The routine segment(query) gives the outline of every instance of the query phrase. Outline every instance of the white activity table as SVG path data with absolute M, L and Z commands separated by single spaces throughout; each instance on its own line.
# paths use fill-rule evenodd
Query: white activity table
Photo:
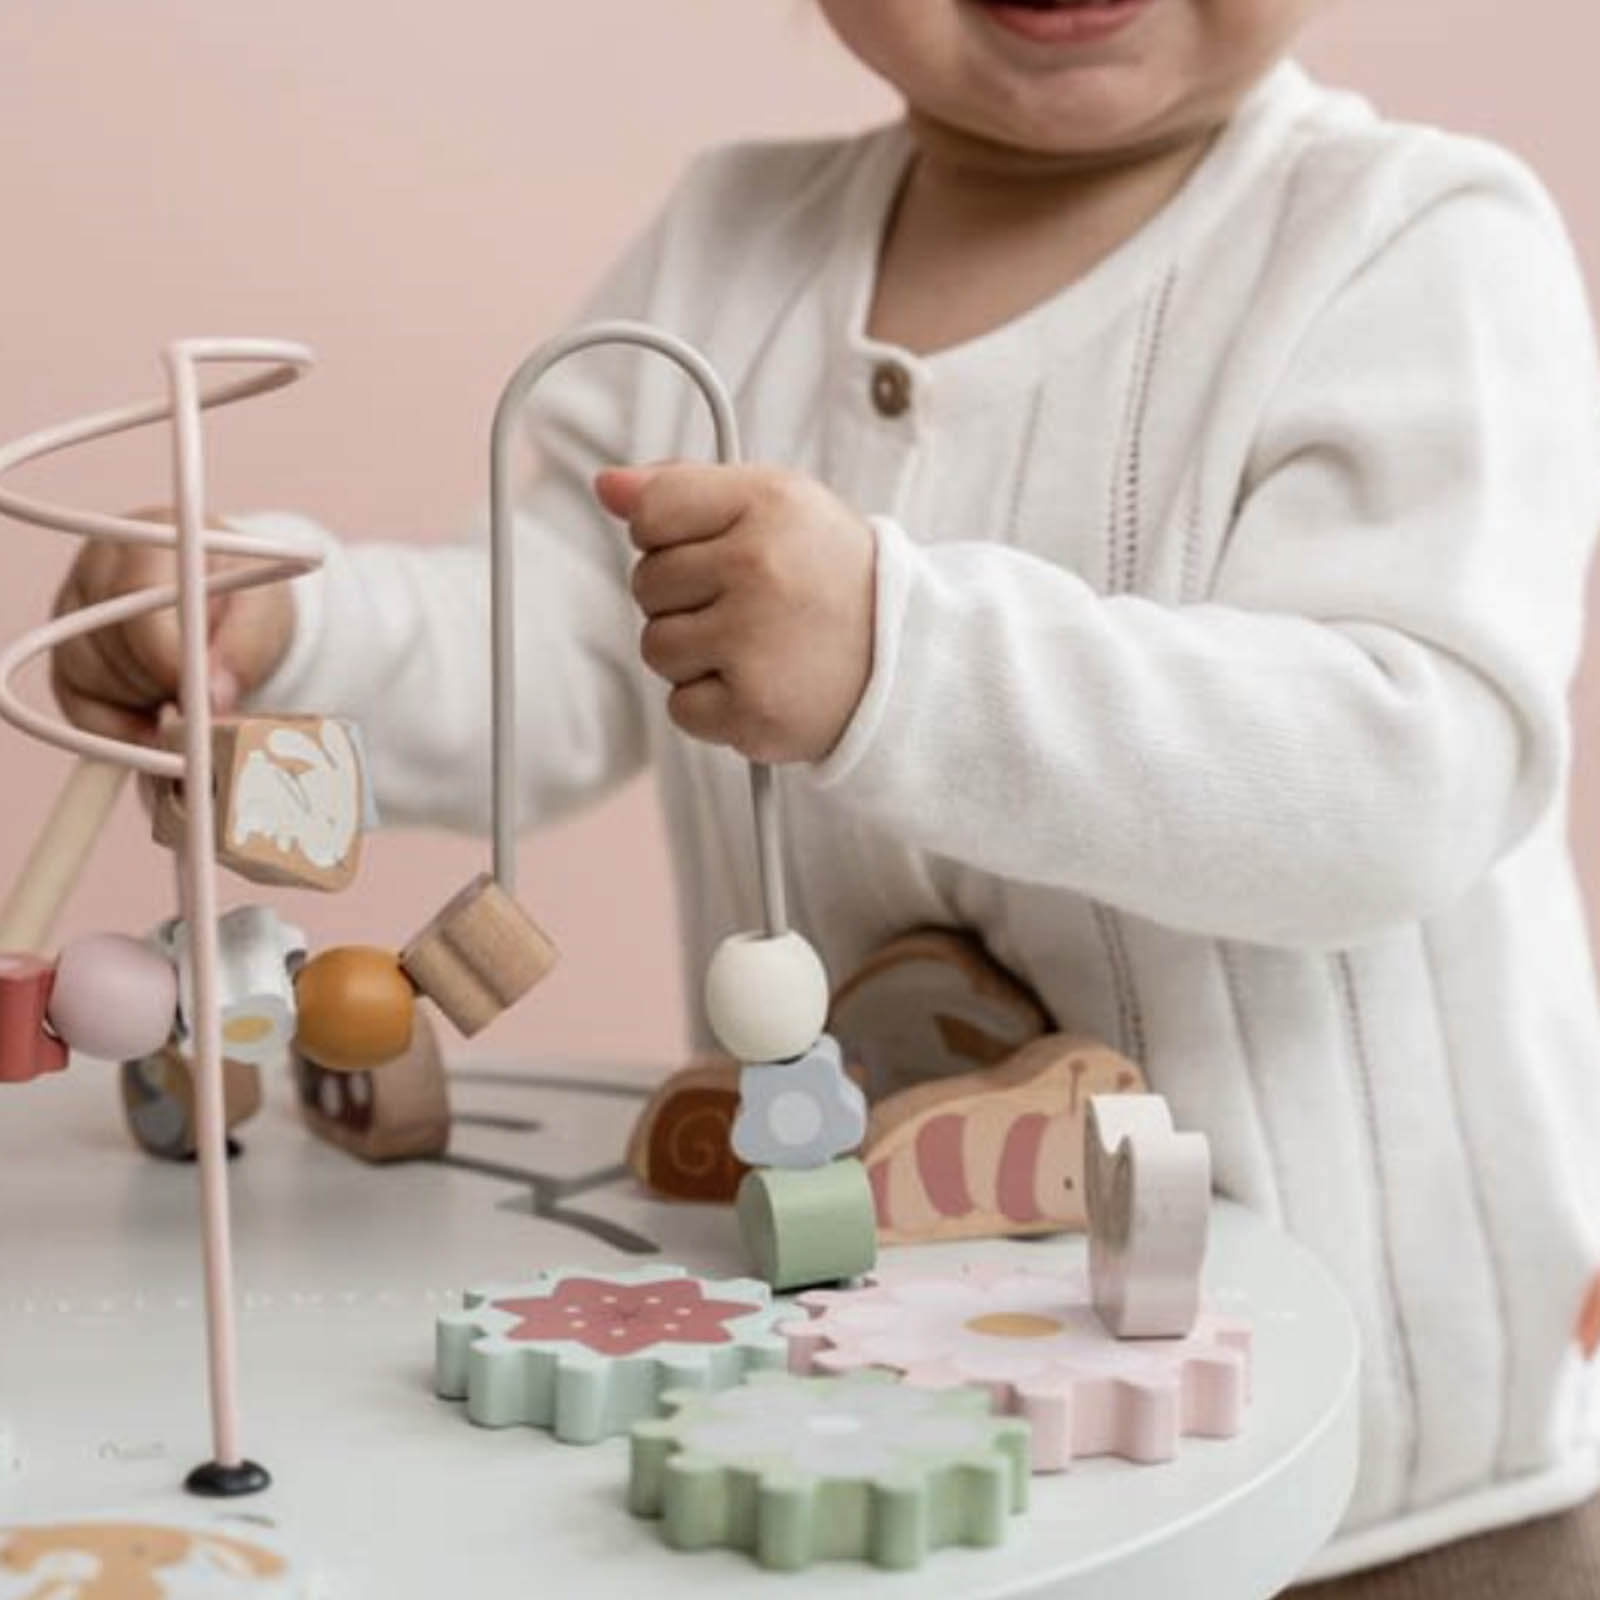
M 244 1446 L 276 1479 L 266 1494 L 213 1509 L 178 1489 L 184 1471 L 207 1455 L 195 1173 L 138 1154 L 122 1132 L 113 1073 L 80 1061 L 66 1075 L 0 1091 L 0 1428 L 10 1423 L 13 1460 L 0 1466 L 0 1522 L 108 1509 L 266 1518 L 317 1559 L 330 1596 L 401 1600 L 538 1595 L 623 1600 L 826 1594 L 830 1600 L 923 1600 L 932 1594 L 987 1600 L 1262 1600 L 1290 1582 L 1334 1529 L 1350 1492 L 1355 1467 L 1357 1346 L 1352 1318 L 1325 1272 L 1289 1239 L 1232 1204 L 1217 1205 L 1207 1277 L 1210 1300 L 1256 1323 L 1255 1392 L 1247 1430 L 1233 1441 L 1186 1439 L 1176 1462 L 1152 1468 L 1099 1459 L 1033 1482 L 1032 1506 L 999 1550 L 944 1550 L 911 1574 L 840 1562 L 778 1578 L 731 1551 L 681 1556 L 625 1511 L 626 1442 L 566 1447 L 533 1430 L 478 1430 L 430 1391 L 433 1316 L 465 1286 L 563 1265 L 618 1266 L 658 1258 L 724 1277 L 743 1271 L 731 1211 L 656 1203 L 620 1167 L 624 1136 L 655 1072 L 571 1063 L 467 1065 L 454 1073 L 455 1138 L 447 1161 L 371 1170 L 314 1141 L 300 1128 L 281 1076 L 232 1169 L 240 1304 Z M 1083 1247 L 1075 1239 L 931 1247 L 885 1259 L 1038 1258 Z

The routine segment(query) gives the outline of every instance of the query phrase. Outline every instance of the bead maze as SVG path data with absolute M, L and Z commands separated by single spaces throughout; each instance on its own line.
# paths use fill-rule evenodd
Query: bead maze
M 205 498 L 201 411 L 283 387 L 310 363 L 303 347 L 274 341 L 189 340 L 170 345 L 165 355 L 168 398 L 104 413 L 34 434 L 0 451 L 0 477 L 26 463 L 101 438 L 170 418 L 173 430 L 176 521 L 172 525 L 68 510 L 0 488 L 0 511 L 35 526 L 85 537 L 172 548 L 177 556 L 177 584 L 100 603 L 28 633 L 0 654 L 0 715 L 22 731 L 79 756 L 205 795 L 213 793 L 214 769 L 206 637 L 208 601 L 255 585 L 285 580 L 317 564 L 314 552 L 202 526 Z M 185 924 L 193 932 L 186 1023 L 194 1051 L 213 1458 L 191 1472 L 187 1485 L 197 1493 L 227 1495 L 257 1491 L 269 1481 L 266 1471 L 245 1457 L 240 1444 L 223 1101 L 215 820 L 210 806 L 199 806 L 188 820 L 178 880 Z M 18 700 L 11 683 L 22 665 L 68 639 L 176 604 L 182 637 L 180 695 L 187 712 L 181 751 L 155 750 L 80 732 Z M 60 984 L 64 964 L 71 986 L 58 1017 L 40 1019 L 40 1033 L 54 1020 L 63 1025 L 62 1043 L 76 1045 L 73 1030 L 94 1019 L 81 1041 L 118 1057 L 140 1057 L 161 1044 L 175 1022 L 181 979 L 172 969 L 126 1017 L 113 1009 L 130 973 L 126 944 L 102 942 L 84 957 L 65 951 L 52 976 Z M 12 902 L 21 909 L 1 942 L 43 943 L 58 906 L 115 800 L 120 779 L 86 770 L 76 774 Z M 219 362 L 248 363 L 256 370 L 202 393 L 198 369 Z M 241 557 L 245 564 L 232 572 L 205 572 L 210 552 Z M 15 1046 L 40 1060 L 37 1038 L 19 1037 Z M 156 996 L 173 999 L 174 1013 L 160 1017 Z
M 780 789 L 772 767 L 752 761 L 749 774 L 764 926 L 728 936 L 713 955 L 703 982 L 706 1016 L 719 1044 L 746 1069 L 740 1081 L 802 1058 L 822 1043 L 829 1002 L 828 976 L 818 953 L 788 922 L 781 842 Z M 648 326 L 620 321 L 598 323 L 547 342 L 527 357 L 507 383 L 496 408 L 491 447 L 491 624 L 494 655 L 494 789 L 496 877 L 506 884 L 514 855 L 515 745 L 511 440 L 523 405 L 536 383 L 558 363 L 587 350 L 620 343 L 666 357 L 692 381 L 710 411 L 718 462 L 731 465 L 740 459 L 737 423 L 727 390 L 703 356 L 682 341 Z M 789 1152 L 798 1165 L 753 1168 L 742 1181 L 738 1210 L 747 1252 L 759 1274 L 779 1290 L 850 1278 L 872 1267 L 876 1250 L 870 1191 L 858 1161 L 842 1153 L 797 1155 Z M 791 1083 L 786 1115 L 792 1125 L 843 1126 L 841 1089 Z
M 278 1064 L 293 1047 L 306 1126 L 329 1142 L 371 1161 L 438 1147 L 447 1108 L 442 1062 L 416 997 L 429 996 L 469 1035 L 527 992 L 553 964 L 554 948 L 513 899 L 509 853 L 497 856 L 498 879 L 475 879 L 398 954 L 359 946 L 310 954 L 306 938 L 265 906 L 241 905 L 219 915 L 218 866 L 256 883 L 338 892 L 353 881 L 372 808 L 358 733 L 351 723 L 323 716 L 213 718 L 207 646 L 207 605 L 251 586 L 285 581 L 320 563 L 316 549 L 202 526 L 205 494 L 201 412 L 287 385 L 311 362 L 303 346 L 264 340 L 184 340 L 166 350 L 167 399 L 118 409 L 34 434 L 0 450 L 0 474 L 93 440 L 170 419 L 175 443 L 173 523 L 68 510 L 3 487 L 0 511 L 32 525 L 81 537 L 173 549 L 178 582 L 86 607 L 25 634 L 0 655 L 0 715 L 23 732 L 81 757 L 0 916 L 0 1083 L 16 1084 L 64 1070 L 69 1051 L 122 1063 L 122 1096 L 129 1127 L 141 1148 L 168 1159 L 199 1158 L 213 1458 L 188 1476 L 194 1493 L 230 1495 L 260 1490 L 270 1479 L 239 1447 L 226 1134 L 260 1104 L 259 1066 Z M 87 734 L 29 706 L 11 688 L 20 668 L 65 641 L 174 605 L 180 622 L 182 719 L 167 723 L 158 748 Z M 177 855 L 181 913 L 145 939 L 102 933 L 71 940 L 53 962 L 39 952 L 130 771 L 140 773 L 150 805 L 154 841 Z M 224 361 L 255 369 L 202 393 L 198 368 Z M 232 570 L 206 572 L 212 555 L 236 557 Z
M 960 933 L 926 929 L 896 941 L 832 995 L 820 955 L 787 921 L 777 774 L 749 766 L 762 922 L 723 940 L 704 975 L 704 1013 L 726 1055 L 695 1064 L 652 1100 L 629 1148 L 633 1170 L 690 1198 L 728 1198 L 756 1280 L 709 1278 L 660 1264 L 613 1272 L 564 1267 L 473 1289 L 436 1321 L 434 1388 L 482 1426 L 542 1428 L 568 1444 L 631 1436 L 630 1506 L 678 1548 L 739 1547 L 777 1570 L 844 1555 L 907 1568 L 945 1544 L 997 1544 L 1027 1499 L 1029 1476 L 1095 1453 L 1165 1461 L 1184 1433 L 1223 1437 L 1240 1429 L 1249 1378 L 1250 1330 L 1198 1303 L 1210 1191 L 1204 1140 L 1176 1133 L 1131 1061 L 1058 1032 L 1035 998 Z M 210 717 L 204 643 L 205 600 L 307 570 L 315 551 L 203 527 L 199 411 L 288 383 L 310 360 L 300 347 L 259 341 L 188 341 L 167 354 L 171 399 L 42 433 L 0 452 L 0 473 L 68 445 L 171 417 L 178 443 L 175 524 L 65 512 L 0 488 L 0 511 L 56 530 L 174 547 L 179 583 L 94 607 L 35 631 L 0 656 L 0 716 L 81 758 L 0 922 L 0 1084 L 59 1074 L 70 1049 L 121 1063 L 126 1117 L 141 1148 L 169 1159 L 198 1156 L 202 1191 L 214 1457 L 187 1480 L 197 1493 L 247 1493 L 268 1481 L 239 1447 L 225 1136 L 261 1103 L 260 1070 L 290 1061 L 303 1122 L 319 1139 L 370 1163 L 442 1152 L 451 1116 L 432 1011 L 470 1038 L 533 989 L 556 961 L 554 945 L 516 900 L 514 643 L 509 438 L 530 388 L 557 362 L 601 344 L 628 343 L 667 357 L 688 374 L 711 410 L 719 461 L 739 459 L 731 402 L 702 356 L 655 329 L 609 322 L 542 345 L 513 374 L 495 412 L 491 467 L 493 862 L 398 949 L 353 944 L 319 951 L 267 906 L 218 907 L 217 866 L 260 884 L 342 891 L 353 883 L 372 806 L 358 729 L 335 716 Z M 184 633 L 183 717 L 155 749 L 80 734 L 26 707 L 8 688 L 18 666 L 64 639 L 176 603 Z M 181 912 L 144 939 L 97 933 L 46 957 L 49 928 L 120 788 L 122 767 L 142 773 L 156 842 L 180 856 Z M 876 1271 L 879 1242 L 959 1241 L 1088 1225 L 1088 1269 L 971 1265 L 920 1277 Z M 0 1533 L 0 1571 L 81 1534 L 109 1572 L 134 1533 L 122 1521 Z M 246 359 L 265 369 L 201 394 L 196 365 Z M 586 1230 L 624 1249 L 651 1247 L 597 1214 Z M 800 1290 L 808 1319 L 785 1325 L 772 1293 Z M 539 1176 L 533 1200 L 555 1219 L 565 1189 Z M 140 1547 L 192 1557 L 181 1530 Z M 249 565 L 205 576 L 209 552 L 245 557 Z

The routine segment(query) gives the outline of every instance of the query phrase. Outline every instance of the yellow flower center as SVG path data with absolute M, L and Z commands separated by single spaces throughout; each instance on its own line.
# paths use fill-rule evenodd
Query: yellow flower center
M 1027 1339 L 1048 1337 L 1061 1331 L 1063 1324 L 1055 1318 L 1036 1314 L 1017 1312 L 1000 1312 L 982 1315 L 966 1322 L 965 1328 L 979 1334 L 998 1338 Z

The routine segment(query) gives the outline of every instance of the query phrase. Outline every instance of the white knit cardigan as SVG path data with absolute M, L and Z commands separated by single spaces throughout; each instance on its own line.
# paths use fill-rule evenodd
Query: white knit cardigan
M 734 388 L 750 456 L 811 471 L 876 522 L 877 602 L 874 674 L 851 726 L 822 765 L 785 773 L 793 915 L 839 975 L 892 934 L 920 924 L 968 924 L 1038 990 L 1062 1027 L 1100 1036 L 1139 1060 L 1182 1124 L 1209 1134 L 1219 1188 L 1292 1232 L 1325 1262 L 1354 1304 L 1365 1343 L 1362 1473 L 1343 1536 L 1318 1566 L 1330 1573 L 1582 1498 L 1596 1487 L 1596 1428 L 1574 1326 L 1600 1260 L 1600 1034 L 1586 936 L 1565 839 L 1566 695 L 1579 646 L 1585 565 L 1600 508 L 1595 347 L 1573 254 L 1548 199 L 1526 171 L 1492 146 L 1389 123 L 1286 65 L 1262 84 L 1179 197 L 1089 275 L 1009 325 L 924 359 L 863 333 L 882 224 L 910 152 L 902 129 L 832 142 L 727 149 L 700 161 L 585 311 L 647 318 L 701 345 Z M 659 685 L 639 666 L 624 541 L 588 488 L 600 464 L 706 453 L 708 430 L 682 377 L 635 354 L 604 354 L 560 368 L 537 399 L 543 471 L 528 489 L 520 586 L 522 790 L 529 822 L 555 818 L 654 761 L 679 876 L 686 972 L 696 978 L 719 937 L 758 918 L 743 765 L 672 730 Z M 338 546 L 324 575 L 302 582 L 293 654 L 260 699 L 359 716 L 387 816 L 481 825 L 487 812 L 486 564 L 480 542 L 438 547 Z

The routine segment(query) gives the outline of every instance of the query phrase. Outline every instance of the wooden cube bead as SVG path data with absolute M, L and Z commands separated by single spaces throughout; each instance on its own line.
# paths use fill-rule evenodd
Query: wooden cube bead
M 49 1031 L 46 1024 L 49 1001 L 55 974 L 54 965 L 29 954 L 4 953 L 0 955 L 0 1083 L 19 1083 L 66 1068 L 68 1056 L 67 1046 Z
M 214 725 L 212 749 L 216 819 L 216 860 L 250 882 L 334 891 L 348 887 L 358 870 L 362 829 L 368 809 L 365 771 L 352 724 L 319 716 L 219 718 Z M 185 836 L 187 796 L 178 782 L 158 782 L 154 787 L 152 817 L 154 841 L 172 849 L 181 848 Z M 181 726 L 168 731 L 168 743 L 181 745 Z
M 408 1048 L 398 1057 L 370 1071 L 345 1072 L 329 1071 L 305 1055 L 295 1055 L 295 1072 L 302 1117 L 311 1134 L 364 1161 L 378 1163 L 439 1154 L 448 1146 L 450 1118 L 447 1083 L 434 1029 L 423 1008 L 417 1008 Z
M 471 1037 L 524 995 L 553 968 L 558 955 L 552 942 L 489 874 L 482 874 L 461 891 L 401 952 L 401 963 L 419 990 L 434 1002 L 462 1035 Z
M 340 947 L 321 952 L 301 967 L 294 980 L 298 1018 L 294 1049 L 326 1070 L 344 1072 L 370 1070 L 403 1055 L 411 1044 L 416 995 L 395 953 L 367 946 Z
M 177 1014 L 178 977 L 172 961 L 149 942 L 117 934 L 92 934 L 70 941 L 59 955 L 47 1018 L 54 1032 L 73 1050 L 113 1063 L 147 1056 L 161 1049 L 171 1037 Z
M 126 1122 L 134 1141 L 149 1155 L 168 1160 L 186 1160 L 196 1151 L 196 1093 L 192 1066 L 177 1047 L 171 1045 L 143 1058 L 122 1063 L 121 1090 Z M 224 1124 L 229 1133 L 258 1111 L 263 1100 L 260 1073 L 256 1066 L 225 1057 L 223 1064 Z

